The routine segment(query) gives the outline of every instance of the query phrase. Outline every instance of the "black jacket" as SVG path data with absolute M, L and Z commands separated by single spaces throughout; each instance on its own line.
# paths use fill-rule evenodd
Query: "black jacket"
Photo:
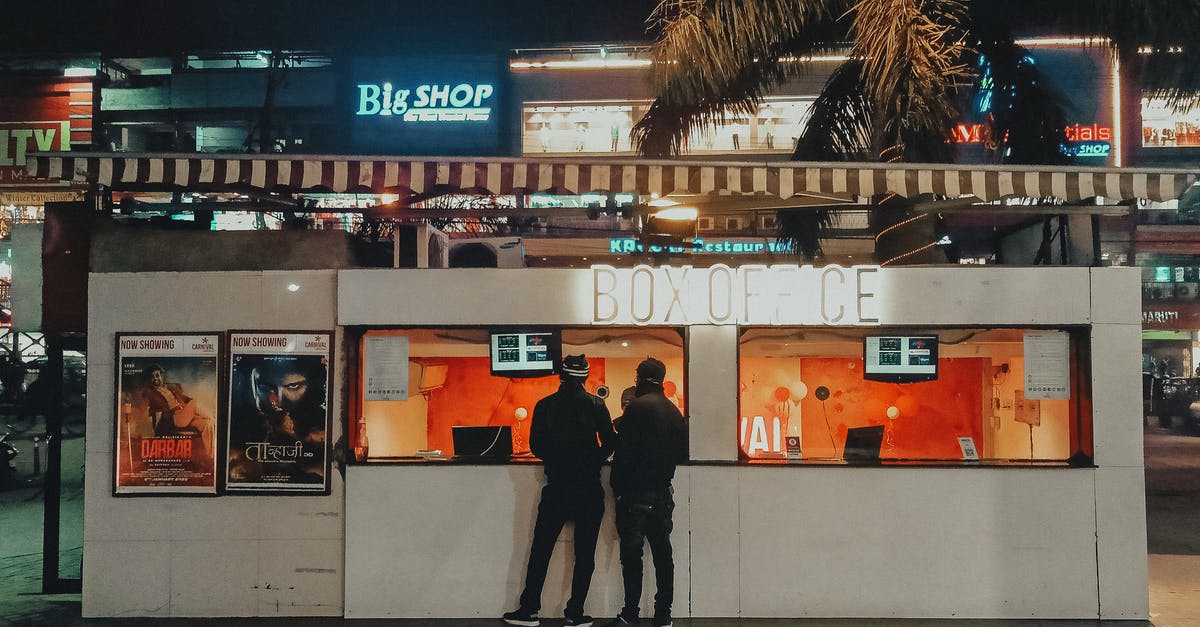
M 677 407 L 664 396 L 661 385 L 639 383 L 636 397 L 626 408 L 623 415 L 616 422 L 618 441 L 612 464 L 611 481 L 614 495 L 619 496 L 656 491 L 668 487 L 672 481 L 677 464 L 686 461 L 688 444 L 686 422 Z
M 602 399 L 588 393 L 579 383 L 564 381 L 556 392 L 542 399 L 535 405 L 530 432 L 530 446 L 532 453 L 543 461 L 548 482 L 573 484 L 598 483 L 602 464 L 612 452 L 615 438 L 609 412 Z

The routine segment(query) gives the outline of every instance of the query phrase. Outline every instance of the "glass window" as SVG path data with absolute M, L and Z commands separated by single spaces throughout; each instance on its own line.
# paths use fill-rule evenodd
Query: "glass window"
M 794 437 L 791 458 L 838 463 L 853 454 L 875 446 L 880 461 L 962 461 L 973 451 L 981 460 L 1030 463 L 1065 462 L 1088 464 L 1092 458 L 1090 396 L 1084 349 L 1087 329 L 956 328 L 890 329 L 772 327 L 744 329 L 739 346 L 739 443 L 742 459 L 754 461 L 789 458 L 788 437 Z
M 532 414 L 537 401 L 558 389 L 558 375 L 511 376 L 494 372 L 490 354 L 492 332 L 503 329 L 449 327 L 363 330 L 360 342 L 349 442 L 353 454 L 364 430 L 367 436 L 365 455 L 354 454 L 361 461 L 381 461 L 423 457 L 439 459 L 464 455 L 455 449 L 454 427 L 490 427 L 489 436 L 502 435 L 497 442 L 502 448 L 511 440 L 511 449 L 490 451 L 517 461 L 534 459 L 529 451 L 528 436 Z M 561 355 L 585 354 L 590 364 L 585 389 L 604 398 L 613 419 L 620 417 L 622 392 L 633 386 L 637 363 L 651 355 L 667 365 L 664 393 L 686 414 L 683 339 L 682 331 L 668 328 L 537 328 L 526 326 L 521 330 L 546 330 L 561 338 Z M 397 340 L 375 349 L 383 357 L 367 359 L 368 346 L 380 338 Z M 390 378 L 391 384 L 377 384 Z M 393 383 L 403 378 L 405 385 Z M 395 391 L 406 387 L 406 394 Z

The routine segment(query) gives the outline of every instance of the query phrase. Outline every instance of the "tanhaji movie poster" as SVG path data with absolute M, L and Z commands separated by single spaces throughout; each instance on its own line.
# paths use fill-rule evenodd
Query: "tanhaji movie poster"
M 331 334 L 327 332 L 230 332 L 230 363 L 225 488 L 226 493 L 329 494 L 329 447 L 325 437 L 329 427 L 329 394 Z
M 221 335 L 217 333 L 195 334 L 117 334 L 118 387 L 117 391 L 114 495 L 217 494 L 217 420 Z

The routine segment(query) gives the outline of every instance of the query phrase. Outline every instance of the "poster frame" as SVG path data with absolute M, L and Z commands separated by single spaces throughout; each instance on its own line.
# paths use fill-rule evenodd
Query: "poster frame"
M 218 460 L 218 455 L 223 449 L 221 426 L 222 391 L 224 387 L 222 363 L 226 346 L 224 333 L 219 331 L 138 332 L 125 331 L 114 333 L 114 393 L 111 406 L 114 412 L 112 435 L 112 497 L 139 497 L 143 496 L 160 497 L 176 496 L 191 497 L 214 497 L 220 494 Z M 122 436 L 129 438 L 131 434 L 122 430 L 125 425 L 125 394 L 123 372 L 125 357 L 151 357 L 151 355 L 127 355 L 123 353 L 122 339 L 143 338 L 151 339 L 165 337 L 190 338 L 212 338 L 216 342 L 215 351 L 211 357 L 214 361 L 211 374 L 214 383 L 208 406 L 213 408 L 214 432 L 214 450 L 210 470 L 210 480 L 203 486 L 173 486 L 160 485 L 152 486 L 122 485 L 120 457 Z M 170 351 L 156 356 L 163 358 L 178 357 L 209 358 L 205 355 L 171 354 Z M 175 351 L 175 353 L 186 353 L 190 351 Z
M 328 437 L 331 433 L 333 408 L 332 403 L 334 342 L 335 332 L 328 330 L 231 329 L 225 333 L 224 406 L 222 460 L 218 478 L 223 495 L 328 496 L 331 492 L 332 447 Z M 325 366 L 324 407 L 323 427 L 325 436 L 321 449 L 323 480 L 321 484 L 301 484 L 277 483 L 278 487 L 262 485 L 245 485 L 240 482 L 230 482 L 230 466 L 234 432 L 233 428 L 235 396 L 238 383 L 234 377 L 234 360 L 240 355 L 281 356 L 288 354 L 320 356 L 324 359 Z M 235 346 L 235 336 L 288 337 L 288 346 L 299 345 L 307 338 L 323 339 L 325 347 L 324 352 L 310 351 L 286 351 L 264 352 L 260 350 L 239 350 Z

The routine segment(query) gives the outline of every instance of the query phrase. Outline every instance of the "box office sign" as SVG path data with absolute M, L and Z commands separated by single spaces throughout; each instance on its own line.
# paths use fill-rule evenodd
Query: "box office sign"
M 592 321 L 596 324 L 623 324 L 646 325 L 669 324 L 744 324 L 879 325 L 878 298 L 878 266 L 842 266 L 747 265 L 734 268 L 719 264 L 705 268 L 637 265 L 631 268 L 620 268 L 604 265 L 592 266 Z
M 325 439 L 329 426 L 329 409 L 331 333 L 313 332 L 229 332 L 230 371 L 225 460 L 225 489 L 226 493 L 325 494 L 329 492 L 329 447 Z
M 216 494 L 218 380 L 220 335 L 216 333 L 193 334 L 117 334 L 117 393 L 114 455 L 114 495 L 153 494 Z

